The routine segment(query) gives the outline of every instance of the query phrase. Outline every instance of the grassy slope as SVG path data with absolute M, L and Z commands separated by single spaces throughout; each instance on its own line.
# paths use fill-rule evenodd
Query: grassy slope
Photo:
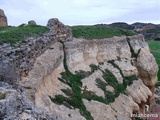
M 35 25 L 21 25 L 17 27 L 9 27 L 11 26 L 5 27 L 0 27 L 0 43 L 9 43 L 13 44 L 19 41 L 23 41 L 27 38 L 29 37 L 33 37 L 41 35 L 45 32 L 49 30 L 49 29 L 43 26 Z
M 153 54 L 156 59 L 157 64 L 159 65 L 159 70 L 160 68 L 160 41 L 148 41 L 148 44 L 150 48 L 152 54 Z M 158 79 L 160 82 L 160 70 L 158 73 Z M 160 85 L 160 84 L 159 83 L 159 85 Z
M 106 38 L 110 37 L 117 36 L 127 35 L 128 36 L 136 34 L 134 33 L 133 32 L 118 28 L 108 28 L 104 26 L 72 26 L 71 29 L 72 27 L 72 32 L 74 37 L 78 38 L 82 37 L 88 39 L 97 39 Z

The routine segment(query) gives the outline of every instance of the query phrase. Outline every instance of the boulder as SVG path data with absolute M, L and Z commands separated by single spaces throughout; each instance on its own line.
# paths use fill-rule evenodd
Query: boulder
M 34 20 L 30 20 L 29 22 L 28 20 L 28 25 L 36 25 L 36 22 Z

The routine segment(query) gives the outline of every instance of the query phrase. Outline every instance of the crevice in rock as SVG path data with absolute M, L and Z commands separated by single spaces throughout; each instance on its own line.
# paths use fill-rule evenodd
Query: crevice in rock
M 135 61 L 137 61 L 137 58 L 141 50 L 141 48 L 138 50 L 137 55 L 135 52 L 130 43 L 130 39 L 127 37 L 126 39 L 130 49 L 131 54 L 131 58 L 135 58 Z
M 118 113 L 118 111 L 114 109 L 111 105 L 109 105 L 114 112 L 117 113 Z M 118 117 L 115 115 L 116 120 L 118 120 Z

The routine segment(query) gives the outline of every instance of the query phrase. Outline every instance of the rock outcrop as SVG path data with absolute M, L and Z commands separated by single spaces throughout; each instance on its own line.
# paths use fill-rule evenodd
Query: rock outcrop
M 7 26 L 8 25 L 7 18 L 5 15 L 3 10 L 1 8 L 0 10 L 0 26 Z
M 36 22 L 33 20 L 31 20 L 27 22 L 29 23 L 27 24 L 32 25 L 36 25 Z
M 66 27 L 67 33 L 57 34 L 57 31 L 52 30 L 40 37 L 34 38 L 28 38 L 26 41 L 27 45 L 22 43 L 20 47 L 18 48 L 11 47 L 9 44 L 4 44 L 0 46 L 0 84 L 2 81 L 2 86 L 0 85 L 3 89 L 3 82 L 12 86 L 8 88 L 11 89 L 15 93 L 15 97 L 19 97 L 19 95 L 23 95 L 22 91 L 23 92 L 25 89 L 25 94 L 24 96 L 27 98 L 21 99 L 22 102 L 27 104 L 29 100 L 30 104 L 29 109 L 29 112 L 21 115 L 22 114 L 17 113 L 17 108 L 13 106 L 13 109 L 7 108 L 6 107 L 4 103 L 7 97 L 5 97 L 1 100 L 2 104 L 1 104 L 4 109 L 0 109 L 0 119 L 31 119 L 44 119 L 42 118 L 49 120 L 56 118 L 56 115 L 51 117 L 48 117 L 51 115 L 46 113 L 44 109 L 39 108 L 35 108 L 35 104 L 34 99 L 36 94 L 32 95 L 26 93 L 35 93 L 35 89 L 36 87 L 37 90 L 37 87 L 33 85 L 37 84 L 35 83 L 31 86 L 27 83 L 25 83 L 25 81 L 27 82 L 27 78 L 29 78 L 29 76 L 33 76 L 28 72 L 32 70 L 33 70 L 33 75 L 38 74 L 36 75 L 40 78 L 39 80 L 43 80 L 44 75 L 47 75 L 51 73 L 55 68 L 59 66 L 59 64 L 63 58 L 63 54 L 61 44 L 59 43 L 60 41 L 71 40 L 72 36 L 70 28 L 63 25 L 63 27 Z M 36 68 L 40 70 L 39 68 L 42 68 L 40 61 L 37 60 L 38 56 L 40 56 L 43 55 L 43 57 L 39 59 L 46 63 L 43 68 L 47 68 L 40 72 L 43 74 L 39 77 L 39 71 L 34 72 Z M 62 26 L 60 22 L 57 22 L 57 24 L 56 28 L 60 30 L 64 28 L 58 28 Z M 22 109 L 22 111 L 28 110 L 28 108 L 22 107 L 23 106 L 21 103 L 20 109 Z M 15 115 L 9 114 L 8 115 L 6 109 L 10 109 L 10 111 Z M 42 117 L 44 113 L 46 114 L 45 117 Z M 12 101 L 12 97 L 8 100 Z M 46 53 L 49 56 L 45 56 Z M 52 64 L 48 64 L 49 61 Z M 41 86 L 38 83 L 37 86 Z M 5 94 L 0 94 L 0 96 L 3 95 Z M 33 82 L 37 82 L 38 81 L 33 81 Z M 33 64 L 37 63 L 37 65 Z M 38 78 L 34 78 L 36 79 L 38 80 Z M 32 116 L 30 117 L 28 118 L 28 116 Z M 26 85 L 21 84 L 23 83 Z M 50 56 L 50 58 L 47 57 Z M 19 101 L 18 104 L 20 104 Z M 68 36 L 65 35 L 67 34 Z M 57 75 L 58 77 L 58 72 Z M 9 90 L 4 90 L 7 91 Z
M 23 45 L 19 48 L 12 48 L 8 45 L 5 44 L 0 47 L 0 72 L 0 118 L 7 119 L 31 119 L 64 120 L 83 120 L 87 119 L 102 120 L 131 120 L 131 113 L 145 113 L 144 106 L 153 99 L 153 92 L 155 84 L 157 80 L 157 75 L 158 67 L 153 56 L 152 56 L 146 43 L 142 35 L 114 37 L 110 38 L 89 40 L 72 38 L 71 29 L 67 26 L 64 25 L 56 19 L 50 19 L 47 25 L 47 27 L 51 29 L 41 37 L 33 38 L 26 40 L 27 44 Z
M 43 36 L 35 38 L 29 38 L 26 40 L 27 44 L 21 44 L 21 47 L 17 48 L 13 48 L 7 44 L 0 46 L 0 68 L 0 81 L 4 81 L 9 83 L 12 84 L 18 84 L 19 82 L 22 78 L 23 77 L 27 76 L 28 72 L 32 69 L 33 65 L 35 62 L 37 57 L 44 53 L 47 49 L 54 49 L 54 47 L 52 48 L 51 46 L 56 43 L 62 41 L 67 41 L 72 40 L 71 28 L 70 30 L 70 28 L 63 25 L 62 23 L 58 22 L 57 23 L 57 27 L 53 26 L 53 28 L 58 29 L 61 33 L 62 34 L 57 34 L 57 30 L 50 30 L 49 32 L 44 34 Z M 64 32 L 63 29 L 64 27 L 66 27 Z M 66 30 L 66 34 L 65 32 Z M 9 73 L 11 74 L 8 74 Z
M 44 119 L 51 120 L 56 119 L 56 115 L 55 117 L 53 114 L 49 114 L 43 109 L 35 106 L 27 97 L 24 91 L 21 90 L 23 89 L 14 89 L 9 85 L 5 83 L 3 84 L 1 81 L 0 88 L 0 119 L 9 120 L 15 120 L 15 119 L 19 120 L 23 120 L 23 119 L 27 120 L 27 119 L 31 120 L 38 119 Z

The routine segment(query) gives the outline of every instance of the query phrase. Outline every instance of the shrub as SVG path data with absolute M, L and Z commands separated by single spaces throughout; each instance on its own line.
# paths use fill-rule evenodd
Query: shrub
M 155 38 L 155 41 L 160 41 L 160 37 L 156 37 L 158 38 Z
M 0 100 L 3 99 L 5 99 L 6 95 L 7 94 L 0 94 Z

